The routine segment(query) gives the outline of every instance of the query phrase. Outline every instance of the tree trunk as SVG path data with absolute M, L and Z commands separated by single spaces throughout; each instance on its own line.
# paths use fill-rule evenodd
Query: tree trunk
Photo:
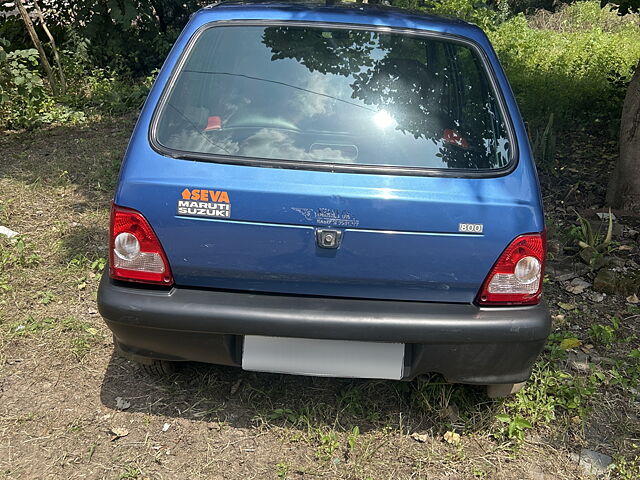
M 44 17 L 43 13 L 36 0 L 34 0 L 33 3 L 37 13 L 38 18 L 42 27 L 50 41 L 55 63 L 57 67 L 60 80 L 60 85 L 61 93 L 65 95 L 67 86 L 57 47 L 53 36 L 47 26 Z
M 39 60 L 46 74 L 53 92 L 58 94 L 58 86 L 51 66 L 47 58 L 41 43 L 38 37 L 34 26 L 21 0 L 16 0 L 15 4 L 19 11 L 31 39 L 39 54 Z
M 167 24 L 166 17 L 163 5 L 162 6 L 162 1 L 151 0 L 151 4 L 156 14 L 156 19 L 157 17 L 160 32 L 166 33 L 167 29 Z
M 640 62 L 626 92 L 621 120 L 619 143 L 620 155 L 609 184 L 607 195 L 607 203 L 614 208 L 620 208 L 636 213 L 640 212 Z

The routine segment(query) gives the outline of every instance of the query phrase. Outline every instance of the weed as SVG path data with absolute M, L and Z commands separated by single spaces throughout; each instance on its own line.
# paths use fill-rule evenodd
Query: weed
M 122 480 L 131 479 L 135 479 L 139 478 L 142 474 L 142 471 L 138 468 L 133 466 L 129 466 L 120 474 L 119 479 Z
M 555 165 L 556 134 L 553 129 L 554 114 L 550 113 L 548 121 L 543 131 L 537 130 L 534 136 L 529 135 L 533 138 L 532 145 L 532 151 L 537 164 L 547 170 L 551 170 Z
M 277 420 L 283 420 L 292 424 L 297 425 L 304 422 L 302 421 L 306 418 L 304 415 L 296 413 L 295 411 L 289 408 L 275 408 L 271 413 L 267 415 L 267 418 L 272 421 Z
M 71 353 L 75 356 L 77 360 L 81 360 L 89 351 L 91 347 L 97 343 L 99 339 L 98 331 L 88 324 L 73 317 L 68 317 L 63 320 L 61 324 L 61 330 L 70 334 L 68 339 L 70 344 Z
M 558 369 L 552 364 L 539 362 L 535 367 L 527 386 L 510 399 L 504 403 L 505 412 L 495 416 L 500 423 L 493 436 L 498 439 L 502 438 L 515 441 L 516 445 L 522 441 L 527 430 L 536 426 L 548 425 L 562 414 L 567 414 L 573 417 L 584 418 L 589 410 L 588 404 L 590 399 L 606 379 L 604 374 L 600 371 L 593 371 L 589 374 L 584 376 L 576 376 Z
M 17 419 L 16 421 L 19 425 L 28 422 L 32 421 L 36 419 L 36 416 L 34 412 L 30 412 L 25 415 L 18 418 Z
M 578 226 L 573 228 L 570 235 L 574 237 L 578 246 L 583 249 L 591 248 L 596 252 L 600 254 L 605 253 L 611 243 L 613 234 L 613 217 L 609 208 L 608 228 L 604 236 L 598 231 L 594 232 L 590 221 L 583 217 L 576 211 Z
M 23 237 L 19 236 L 8 240 L 0 241 L 0 273 L 12 267 L 22 267 L 27 268 L 35 266 L 39 264 L 42 258 L 36 253 L 29 253 L 32 249 L 32 245 Z
M 68 433 L 77 433 L 79 432 L 84 428 L 80 419 L 77 419 L 67 425 L 67 429 L 66 429 Z
M 347 443 L 348 447 L 351 451 L 356 447 L 358 439 L 360 435 L 360 430 L 358 426 L 354 426 L 349 433 L 347 437 Z
M 617 361 L 615 365 L 608 370 L 609 380 L 609 384 L 613 385 L 617 385 L 634 393 L 640 388 L 640 349 L 635 349 L 628 353 L 627 358 L 623 360 Z
M 278 478 L 282 479 L 286 479 L 288 474 L 290 470 L 290 466 L 286 463 L 285 462 L 281 462 L 277 464 L 276 465 L 276 473 Z
M 58 324 L 58 320 L 55 318 L 44 317 L 46 318 L 37 318 L 29 314 L 24 321 L 11 324 L 11 333 L 16 336 L 26 336 L 43 332 L 54 329 Z
M 85 269 L 89 269 L 96 273 L 101 272 L 104 268 L 106 264 L 106 260 L 104 257 L 100 257 L 92 259 L 84 254 L 79 254 L 68 261 L 67 266 L 69 268 Z
M 44 304 L 42 305 L 47 305 L 52 302 L 55 298 L 55 296 L 52 292 L 48 291 L 43 292 L 41 292 L 43 291 L 37 292 L 37 298 L 39 298 L 39 303 Z
M 67 334 L 64 338 L 69 342 L 71 353 L 79 360 L 99 341 L 100 337 L 99 332 L 88 324 L 73 317 L 68 317 L 60 320 L 56 318 L 48 317 L 41 318 L 29 315 L 23 322 L 15 322 L 9 325 L 9 335 L 18 336 L 29 336 L 36 335 L 55 330 Z
M 607 346 L 611 344 L 615 341 L 617 332 L 618 332 L 620 325 L 620 319 L 616 317 L 611 317 L 611 325 L 594 324 L 590 326 L 589 331 L 590 338 L 595 342 L 605 346 Z
M 621 455 L 614 458 L 614 463 L 612 469 L 612 473 L 615 473 L 617 478 L 621 480 L 637 480 L 640 476 L 640 455 L 636 455 L 631 459 L 627 459 Z M 636 451 L 640 448 L 640 444 L 632 444 L 632 448 Z
M 513 416 L 513 417 L 507 414 L 497 414 L 496 419 L 502 424 L 494 435 L 497 438 L 503 438 L 505 437 L 517 441 L 518 443 L 523 441 L 526 431 L 534 427 L 529 421 L 522 417 L 517 415 Z
M 322 460 L 327 461 L 331 459 L 334 453 L 340 446 L 337 436 L 335 431 L 324 432 L 319 430 L 317 432 L 319 444 L 316 448 L 316 457 Z
M 112 154 L 110 162 L 101 164 L 93 176 L 93 181 L 95 182 L 97 190 L 110 193 L 115 190 L 118 173 L 121 163 L 121 155 L 119 150 L 116 153 Z

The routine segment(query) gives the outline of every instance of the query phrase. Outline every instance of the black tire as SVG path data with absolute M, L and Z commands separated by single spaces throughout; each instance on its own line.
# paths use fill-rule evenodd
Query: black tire
M 142 370 L 149 375 L 159 377 L 170 375 L 174 373 L 176 369 L 174 363 L 172 362 L 161 360 L 150 360 L 150 363 L 140 363 Z
M 115 335 L 113 335 L 113 342 L 117 352 L 123 357 L 138 364 L 144 372 L 151 376 L 161 377 L 162 376 L 166 376 L 172 374 L 176 371 L 176 366 L 174 362 L 146 358 L 134 356 L 122 349 Z

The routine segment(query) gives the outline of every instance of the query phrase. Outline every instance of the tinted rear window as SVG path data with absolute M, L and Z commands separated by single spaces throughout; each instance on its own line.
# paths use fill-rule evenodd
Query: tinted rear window
M 290 161 L 422 168 L 479 170 L 503 168 L 509 163 L 511 148 L 502 114 L 482 62 L 474 49 L 465 44 L 434 37 L 354 29 L 289 26 L 237 26 L 210 27 L 202 32 L 188 54 L 158 115 L 155 138 L 161 146 L 174 150 L 198 154 Z

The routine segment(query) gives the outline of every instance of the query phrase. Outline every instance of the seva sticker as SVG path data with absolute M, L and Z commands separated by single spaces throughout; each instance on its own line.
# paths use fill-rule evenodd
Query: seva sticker
M 177 201 L 177 214 L 183 216 L 189 216 L 213 218 L 230 218 L 231 212 L 231 206 L 228 194 L 226 191 L 203 189 L 190 189 L 186 188 L 181 192 L 182 200 Z

